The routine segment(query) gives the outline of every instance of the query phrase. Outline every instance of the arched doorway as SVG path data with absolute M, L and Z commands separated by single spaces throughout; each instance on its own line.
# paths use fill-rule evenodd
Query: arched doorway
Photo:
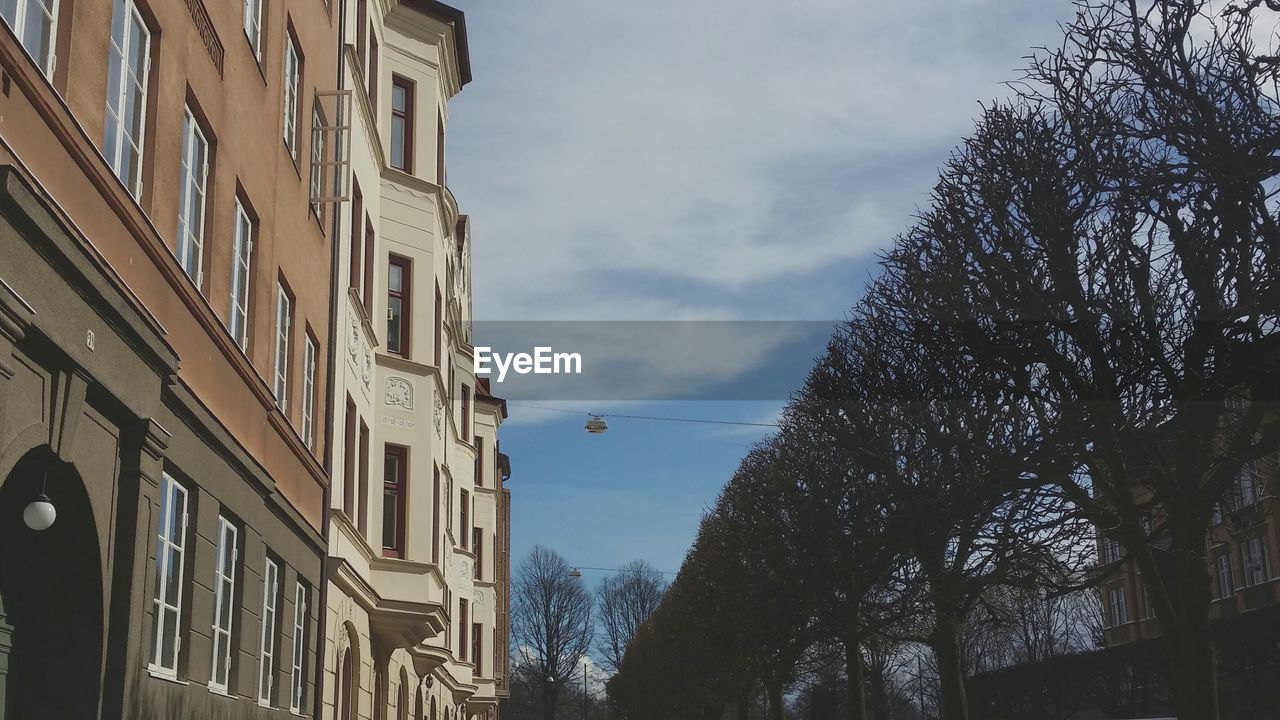
M 0 625 L 11 638 L 11 647 L 0 650 L 0 662 L 8 666 L 1 691 L 0 719 L 43 718 L 96 718 L 99 708 L 103 638 L 102 584 L 98 538 L 89 500 L 81 479 L 72 466 L 56 459 L 45 447 L 30 452 L 14 466 L 0 488 Z M 57 519 L 51 527 L 38 533 L 26 527 L 22 512 L 40 491 L 46 473 L 45 491 L 57 508 Z
M 349 645 L 343 652 L 339 662 L 338 675 L 338 690 L 339 696 L 336 703 L 340 720 L 353 720 L 354 716 L 353 706 L 354 702 L 353 692 L 354 680 L 354 673 L 352 653 Z

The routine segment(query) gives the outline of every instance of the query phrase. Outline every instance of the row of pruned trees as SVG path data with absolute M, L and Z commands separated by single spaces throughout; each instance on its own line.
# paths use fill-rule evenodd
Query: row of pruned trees
M 885 678 L 868 677 L 869 661 L 884 642 L 916 641 L 929 648 L 936 668 L 942 718 L 968 719 L 966 640 L 974 616 L 995 594 L 1064 591 L 1089 579 L 1094 527 L 1118 541 L 1143 575 L 1167 650 L 1178 718 L 1217 720 L 1217 664 L 1210 628 L 1211 575 L 1206 556 L 1207 527 L 1241 468 L 1280 447 L 1275 408 L 1280 342 L 1280 228 L 1276 216 L 1280 168 L 1279 58 L 1254 45 L 1258 27 L 1272 28 L 1280 2 L 1081 0 L 1061 46 L 1036 53 L 1013 101 L 985 108 L 973 134 L 953 153 L 917 222 L 882 256 L 881 269 L 788 406 L 779 432 L 751 451 L 705 520 L 668 598 L 636 637 L 609 689 L 632 718 L 717 717 L 761 685 L 768 690 L 771 718 L 783 718 L 782 689 L 815 644 L 834 644 L 843 650 L 849 718 L 875 717 L 885 718 Z M 1039 641 L 1052 644 L 1051 632 L 1031 622 Z

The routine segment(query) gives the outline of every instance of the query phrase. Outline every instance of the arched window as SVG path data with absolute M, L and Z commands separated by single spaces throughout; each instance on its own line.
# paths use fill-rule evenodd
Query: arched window
M 438 720 L 437 707 L 435 698 L 433 697 L 430 702 L 430 720 Z
M 344 651 L 339 662 L 336 706 L 339 712 L 339 720 L 354 720 L 355 716 L 354 709 L 354 690 L 355 684 L 352 649 L 348 646 Z
M 398 720 L 410 720 L 411 705 L 410 698 L 410 691 L 411 685 L 409 676 L 407 670 L 402 667 L 401 674 L 400 688 L 397 706 L 397 716 Z

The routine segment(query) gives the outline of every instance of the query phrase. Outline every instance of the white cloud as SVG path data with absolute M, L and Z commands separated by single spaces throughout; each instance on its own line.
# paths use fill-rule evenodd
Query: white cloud
M 998 83 L 1013 78 L 1029 45 L 1051 41 L 1066 4 L 1052 0 L 935 0 L 904 3 L 873 2 L 720 0 L 617 3 L 553 0 L 535 3 L 490 1 L 462 7 L 468 12 L 475 80 L 451 106 L 450 182 L 474 222 L 477 316 L 488 318 L 665 318 L 695 315 L 753 317 L 759 309 L 734 303 L 709 306 L 643 286 L 629 287 L 628 274 L 735 294 L 788 275 L 798 277 L 869 254 L 905 225 L 948 149 L 969 129 L 979 100 L 1007 93 Z M 607 295 L 599 292 L 600 277 L 617 278 Z

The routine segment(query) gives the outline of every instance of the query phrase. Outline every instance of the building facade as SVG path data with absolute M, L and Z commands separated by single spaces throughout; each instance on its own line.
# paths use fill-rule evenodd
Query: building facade
M 1206 543 L 1206 556 L 1213 582 L 1211 614 L 1214 620 L 1231 620 L 1255 611 L 1280 605 L 1280 572 L 1275 559 L 1280 556 L 1280 503 L 1272 491 L 1280 481 L 1280 462 L 1273 456 L 1245 464 L 1230 491 L 1223 499 L 1213 517 Z M 1135 562 L 1127 558 L 1120 543 L 1104 533 L 1098 533 L 1098 566 L 1102 571 L 1100 587 L 1106 643 L 1110 646 L 1158 637 L 1160 630 L 1151 601 Z
M 0 318 L 0 605 L 0 716 L 74 718 L 277 717 L 314 715 L 318 694 L 327 476 L 323 466 L 330 295 L 330 207 L 312 201 L 310 104 L 336 83 L 337 17 L 324 0 L 247 3 L 19 0 L 0 4 Z M 57 511 L 52 526 L 37 532 L 42 494 Z
M 333 720 L 494 719 L 505 684 L 506 621 L 505 545 L 508 465 L 496 442 L 506 406 L 477 386 L 472 362 L 470 230 L 445 182 L 445 143 L 449 101 L 471 80 L 464 14 L 431 0 L 350 0 L 346 5 L 341 59 L 343 88 L 350 90 L 350 186 L 338 238 L 337 350 L 332 434 L 335 439 L 327 572 L 324 718 Z
M 496 442 L 505 407 L 471 378 L 469 226 L 444 184 L 446 103 L 469 79 L 464 18 L 459 11 L 429 0 L 10 0 L 0 3 L 0 719 L 362 717 L 489 718 L 505 688 L 508 464 Z

